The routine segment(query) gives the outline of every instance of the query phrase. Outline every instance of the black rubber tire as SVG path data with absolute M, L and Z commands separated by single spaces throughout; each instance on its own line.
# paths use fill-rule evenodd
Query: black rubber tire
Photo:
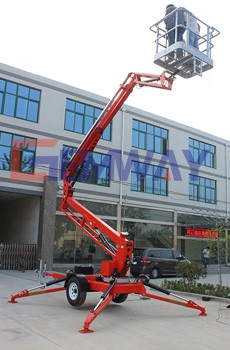
M 151 270 L 150 278 L 157 279 L 159 276 L 159 270 L 157 268 L 153 268 L 152 272 Z
M 111 300 L 115 303 L 121 303 L 125 301 L 128 297 L 128 294 L 119 294 L 113 299 Z
M 86 300 L 87 292 L 83 290 L 82 289 L 81 285 L 78 278 L 75 276 L 71 276 L 68 280 L 66 284 L 66 293 L 67 299 L 70 305 L 75 306 L 73 307 L 78 307 L 84 304 L 85 300 Z

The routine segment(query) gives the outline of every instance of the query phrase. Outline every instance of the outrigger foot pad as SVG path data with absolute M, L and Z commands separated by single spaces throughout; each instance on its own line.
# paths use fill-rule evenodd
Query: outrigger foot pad
M 92 333 L 95 331 L 93 330 L 87 329 L 83 329 L 78 331 L 81 333 Z

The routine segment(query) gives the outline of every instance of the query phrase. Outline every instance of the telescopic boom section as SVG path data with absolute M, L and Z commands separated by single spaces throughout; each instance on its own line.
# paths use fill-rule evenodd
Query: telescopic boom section
M 174 78 L 176 73 L 169 76 L 164 71 L 161 75 L 157 75 L 137 73 L 129 73 L 114 96 L 106 106 L 80 145 L 68 164 L 64 178 L 63 189 L 63 198 L 60 209 L 79 227 L 110 255 L 112 256 L 112 261 L 107 261 L 102 264 L 102 274 L 110 276 L 115 275 L 124 276 L 128 270 L 132 254 L 133 246 L 133 242 L 127 240 L 125 233 L 119 233 L 104 222 L 88 210 L 73 198 L 74 186 L 88 153 L 94 150 L 102 135 L 105 129 L 115 116 L 133 90 L 136 85 L 140 87 L 146 86 L 163 89 L 171 90 Z M 111 241 L 115 244 L 114 246 Z

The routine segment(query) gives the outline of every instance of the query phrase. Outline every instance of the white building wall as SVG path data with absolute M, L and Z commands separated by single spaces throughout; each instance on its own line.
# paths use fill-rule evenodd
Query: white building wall
M 134 206 L 138 205 L 193 213 L 195 209 L 204 209 L 219 213 L 224 216 L 228 214 L 228 205 L 225 201 L 230 199 L 229 187 L 225 177 L 229 174 L 230 160 L 230 150 L 228 146 L 226 158 L 226 145 L 228 141 L 172 121 L 154 114 L 154 104 L 152 114 L 129 106 L 128 101 L 117 114 L 112 123 L 112 143 L 101 139 L 95 150 L 102 153 L 120 152 L 122 145 L 122 135 L 124 131 L 123 147 L 124 151 L 123 168 L 125 168 L 132 149 L 132 122 L 133 118 L 168 129 L 169 133 L 169 149 L 171 154 L 166 165 L 170 170 L 169 193 L 166 197 L 130 191 L 131 173 L 126 173 L 121 186 L 120 176 L 115 166 L 114 176 L 109 187 L 103 187 L 81 183 L 77 184 L 78 196 L 83 199 L 105 201 L 112 203 L 118 203 L 123 196 L 123 202 Z M 68 98 L 102 108 L 107 104 L 108 100 L 101 96 L 14 68 L 0 64 L 0 77 L 25 85 L 42 90 L 39 119 L 39 123 L 32 123 L 23 120 L 0 115 L 0 130 L 37 138 L 38 139 L 36 171 L 37 175 L 26 175 L 26 181 L 11 181 L 11 173 L 4 171 L 0 171 L 0 185 L 11 190 L 41 194 L 43 190 L 43 179 L 46 174 L 57 176 L 59 180 L 58 185 L 63 186 L 60 178 L 61 160 L 60 156 L 63 145 L 77 147 L 85 136 L 64 130 L 65 110 L 65 103 Z M 191 168 L 184 155 L 188 150 L 188 143 L 189 137 L 209 143 L 216 146 L 217 156 L 216 170 L 202 166 L 199 167 L 199 175 L 217 180 L 217 205 L 191 201 L 189 199 L 189 175 Z M 158 164 L 162 160 L 162 155 L 154 154 L 151 164 Z M 139 160 L 145 162 L 146 152 L 137 148 Z M 50 165 L 46 157 L 53 157 L 54 169 Z M 122 132 L 123 118 L 123 113 L 124 109 L 124 130 Z M 175 156 L 176 164 L 172 163 Z M 63 193 L 59 189 L 58 194 Z M 177 174 L 182 177 L 177 178 Z M 174 165 L 174 173 L 172 170 Z M 34 181 L 30 181 L 33 177 Z

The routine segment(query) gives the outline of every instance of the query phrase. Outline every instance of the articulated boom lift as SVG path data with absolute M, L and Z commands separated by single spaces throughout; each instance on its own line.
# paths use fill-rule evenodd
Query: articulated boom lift
M 127 233 L 116 231 L 78 202 L 74 197 L 74 187 L 83 166 L 86 157 L 88 153 L 94 150 L 101 137 L 103 132 L 115 116 L 133 90 L 135 86 L 141 87 L 146 86 L 163 89 L 171 90 L 174 78 L 177 72 L 173 73 L 164 72 L 160 75 L 136 73 L 130 73 L 120 87 L 115 95 L 107 105 L 89 132 L 86 136 L 68 164 L 64 178 L 63 199 L 61 205 L 61 210 L 97 244 L 102 248 L 111 256 L 111 260 L 102 261 L 101 266 L 101 270 L 99 274 L 95 274 L 92 265 L 76 265 L 75 272 L 71 270 L 65 274 L 45 272 L 44 275 L 53 277 L 54 278 L 46 283 L 41 283 L 36 287 L 29 290 L 24 290 L 16 295 L 12 295 L 10 302 L 15 303 L 17 298 L 25 297 L 39 294 L 55 292 L 65 290 L 68 301 L 72 306 L 77 307 L 81 306 L 85 301 L 87 292 L 98 291 L 103 293 L 98 303 L 93 310 L 90 311 L 84 323 L 84 327 L 80 332 L 84 333 L 93 332 L 89 327 L 92 322 L 105 307 L 112 301 L 116 303 L 121 303 L 125 301 L 129 294 L 133 293 L 150 298 L 183 306 L 199 310 L 202 316 L 206 315 L 205 309 L 194 302 L 181 297 L 166 290 L 150 282 L 149 277 L 145 275 L 141 275 L 134 280 L 130 280 L 127 274 L 131 262 L 133 247 L 133 241 L 127 239 Z M 146 286 L 181 300 L 176 300 L 148 293 L 145 286 Z M 64 281 L 64 286 L 48 289 L 45 288 Z
M 165 72 L 160 75 L 156 75 L 136 73 L 130 73 L 125 80 L 115 95 L 104 109 L 101 114 L 84 139 L 75 154 L 69 162 L 64 179 L 64 191 L 61 209 L 67 216 L 111 256 L 112 260 L 102 262 L 101 272 L 103 276 L 125 276 L 128 270 L 132 256 L 133 242 L 126 239 L 126 233 L 119 233 L 113 229 L 89 211 L 73 198 L 73 187 L 80 173 L 88 152 L 93 151 L 101 137 L 103 132 L 119 110 L 133 90 L 136 85 L 141 86 L 147 86 L 164 89 L 171 90 L 173 82 L 174 75 L 167 77 Z M 108 239 L 115 243 L 115 246 L 110 243 Z

